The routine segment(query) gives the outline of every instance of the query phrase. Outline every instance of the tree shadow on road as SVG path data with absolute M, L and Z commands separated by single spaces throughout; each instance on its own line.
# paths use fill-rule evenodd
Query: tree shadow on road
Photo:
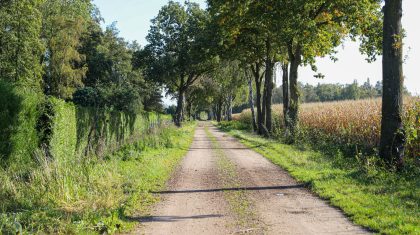
M 290 189 L 303 188 L 307 185 L 303 184 L 299 184 L 295 185 L 275 186 L 255 187 L 245 187 L 225 188 L 205 189 L 200 189 L 182 190 L 162 191 L 151 192 L 151 193 L 158 194 L 172 194 L 193 193 L 204 193 L 215 192 L 236 191 L 251 191 L 272 190 L 281 190 Z
M 218 214 L 211 214 L 207 215 L 203 215 L 187 216 L 152 216 L 132 217 L 128 217 L 127 219 L 131 221 L 138 221 L 143 223 L 158 222 L 176 222 L 184 220 L 198 219 L 217 218 L 224 217 L 224 215 Z

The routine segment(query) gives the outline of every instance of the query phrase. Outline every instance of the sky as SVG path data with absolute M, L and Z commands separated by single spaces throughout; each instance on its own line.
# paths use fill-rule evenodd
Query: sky
M 326 76 L 324 79 L 318 79 L 314 77 L 315 74 L 310 67 L 301 67 L 299 71 L 299 80 L 304 83 L 309 83 L 315 85 L 319 83 L 332 83 L 349 84 L 356 80 L 362 85 L 369 78 L 372 84 L 382 79 L 382 58 L 378 57 L 377 61 L 373 63 L 367 63 L 364 55 L 360 54 L 357 42 L 346 41 L 343 45 L 339 47 L 337 56 L 338 60 L 335 63 L 328 58 L 318 58 L 316 64 L 319 72 Z M 94 3 L 98 6 L 106 25 L 117 22 L 117 27 L 120 31 L 120 35 L 129 41 L 137 41 L 143 46 L 147 44 L 145 37 L 148 33 L 150 26 L 150 20 L 154 18 L 158 13 L 161 7 L 167 4 L 168 0 L 94 0 Z M 406 57 L 404 67 L 405 85 L 412 94 L 420 95 L 420 75 L 418 75 L 416 66 L 420 66 L 420 29 L 418 25 L 420 22 L 420 15 L 418 12 L 420 5 L 420 0 L 403 0 L 403 26 L 406 31 L 407 36 L 404 40 L 404 52 Z M 204 9 L 206 6 L 205 0 L 191 0 L 191 2 L 198 2 Z M 167 98 L 163 101 L 167 104 L 172 102 Z M 277 78 L 281 78 L 281 74 L 277 74 Z

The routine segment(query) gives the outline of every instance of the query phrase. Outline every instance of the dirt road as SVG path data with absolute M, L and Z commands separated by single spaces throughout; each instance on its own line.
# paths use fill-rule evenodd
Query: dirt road
M 140 218 L 142 226 L 134 233 L 141 234 L 257 234 L 363 234 L 368 232 L 350 222 L 341 212 L 315 196 L 289 176 L 285 171 L 274 165 L 263 157 L 255 152 L 246 148 L 235 139 L 219 131 L 208 123 L 200 123 L 196 131 L 193 143 L 187 155 L 169 183 L 167 191 L 155 192 L 161 195 L 162 200 L 154 209 L 149 217 Z

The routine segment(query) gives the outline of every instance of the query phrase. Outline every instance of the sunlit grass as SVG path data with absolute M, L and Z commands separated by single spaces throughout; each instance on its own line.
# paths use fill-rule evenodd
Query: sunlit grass
M 150 192 L 162 188 L 180 159 L 184 156 L 191 143 L 195 124 L 186 124 L 183 128 L 167 127 L 157 130 L 133 144 L 127 145 L 117 152 L 102 159 L 96 158 L 77 159 L 73 161 L 59 162 L 38 155 L 41 166 L 33 171 L 27 179 L 18 178 L 11 172 L 0 171 L 0 232 L 13 234 L 21 230 L 26 233 L 96 233 L 111 233 L 132 228 L 136 224 L 128 217 L 143 214 L 147 211 L 149 205 L 157 200 Z
M 310 189 L 323 198 L 328 199 L 332 205 L 339 207 L 356 223 L 380 233 L 389 234 L 420 234 L 420 173 L 416 169 L 411 172 L 399 173 L 388 172 L 374 165 L 366 165 L 353 158 L 345 156 L 339 152 L 328 154 L 311 150 L 311 147 L 294 146 L 283 144 L 278 141 L 262 138 L 244 131 L 236 130 L 229 128 L 229 124 L 224 123 L 223 129 L 241 140 L 242 143 L 260 153 L 277 165 L 285 169 L 297 180 L 307 184 Z

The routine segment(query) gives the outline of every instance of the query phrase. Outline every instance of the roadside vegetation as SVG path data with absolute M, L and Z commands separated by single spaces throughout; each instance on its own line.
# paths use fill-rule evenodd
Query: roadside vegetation
M 150 192 L 161 190 L 165 184 L 174 168 L 187 151 L 192 140 L 195 124 L 191 123 L 179 129 L 171 125 L 165 125 L 148 130 L 142 137 L 131 143 L 121 147 L 118 151 L 105 155 L 101 158 L 93 156 L 86 158 L 60 159 L 49 159 L 42 155 L 38 156 L 39 167 L 35 169 L 25 178 L 19 178 L 11 172 L 0 170 L 0 199 L 1 203 L 0 214 L 0 232 L 5 234 L 40 233 L 64 234 L 95 233 L 114 233 L 118 231 L 126 231 L 135 226 L 138 222 L 136 218 L 146 213 L 150 205 L 157 201 L 157 197 Z
M 219 127 L 240 140 L 245 145 L 258 152 L 275 164 L 286 170 L 297 180 L 307 184 L 307 187 L 321 197 L 328 200 L 331 204 L 340 208 L 354 222 L 381 234 L 416 234 L 420 232 L 420 210 L 419 206 L 420 196 L 420 168 L 411 168 L 399 173 L 389 171 L 373 163 L 374 158 L 368 158 L 349 156 L 342 152 L 339 147 L 326 143 L 318 147 L 302 141 L 293 145 L 286 144 L 278 139 L 266 139 L 243 129 L 249 129 L 249 125 L 234 121 L 232 122 L 221 122 Z

